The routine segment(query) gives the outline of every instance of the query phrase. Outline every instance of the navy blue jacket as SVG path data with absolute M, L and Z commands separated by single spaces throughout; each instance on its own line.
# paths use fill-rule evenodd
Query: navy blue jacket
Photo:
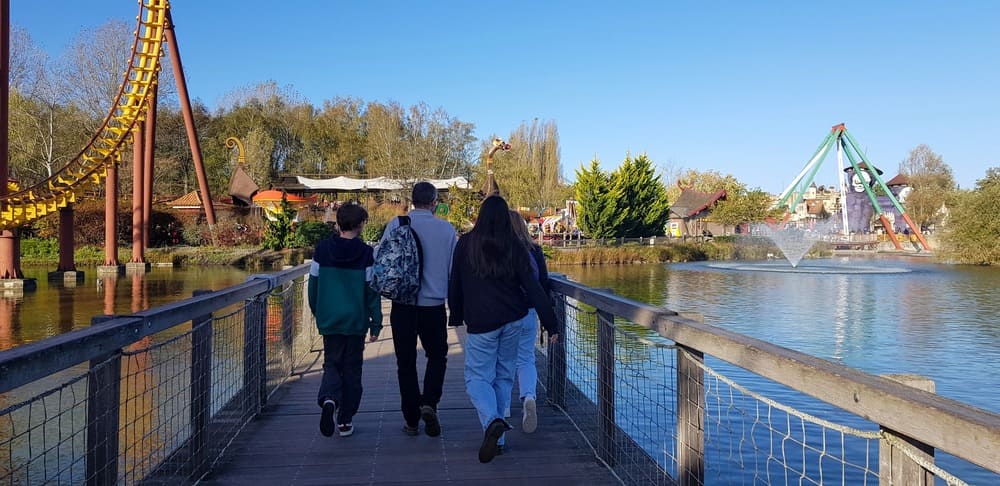
M 316 318 L 316 324 L 321 335 L 365 335 L 378 336 L 382 326 L 381 297 L 369 287 L 366 278 L 366 269 L 374 264 L 373 249 L 359 238 L 349 239 L 334 236 L 318 242 L 310 270 L 308 294 L 309 306 Z

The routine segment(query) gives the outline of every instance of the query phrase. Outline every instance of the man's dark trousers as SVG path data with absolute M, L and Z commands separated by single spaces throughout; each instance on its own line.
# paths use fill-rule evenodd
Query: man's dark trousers
M 447 338 L 445 306 L 418 306 L 393 302 L 390 317 L 394 347 L 397 363 L 397 374 L 401 397 L 401 409 L 406 423 L 411 426 L 418 425 L 420 417 L 420 406 L 429 405 L 436 410 L 441 397 L 447 361 Z M 416 346 L 418 336 L 427 359 L 423 385 L 423 394 L 421 394 L 416 363 Z

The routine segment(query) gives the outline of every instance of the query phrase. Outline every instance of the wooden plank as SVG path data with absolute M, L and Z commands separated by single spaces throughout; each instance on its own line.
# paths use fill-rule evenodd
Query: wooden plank
M 482 428 L 465 392 L 463 370 L 464 328 L 449 328 L 449 358 L 439 415 L 442 426 L 441 437 L 429 437 L 424 434 L 414 437 L 403 434 L 394 356 L 391 338 L 391 327 L 386 326 L 379 341 L 366 345 L 363 373 L 364 391 L 360 411 L 354 418 L 355 434 L 347 438 L 322 436 L 318 431 L 319 411 L 315 398 L 321 378 L 320 363 L 299 378 L 287 383 L 280 394 L 272 397 L 260 416 L 241 433 L 201 484 L 212 485 L 245 484 L 316 484 L 453 483 L 468 484 L 506 482 L 522 484 L 551 484 L 557 482 L 596 484 L 620 484 L 599 461 L 566 417 L 556 409 L 543 405 L 544 393 L 539 396 L 539 428 L 534 434 L 524 434 L 520 429 L 521 411 L 516 399 L 512 403 L 512 423 L 516 428 L 507 435 L 507 450 L 488 464 L 478 463 L 478 449 L 482 440 Z M 423 353 L 418 353 L 421 370 L 424 365 Z

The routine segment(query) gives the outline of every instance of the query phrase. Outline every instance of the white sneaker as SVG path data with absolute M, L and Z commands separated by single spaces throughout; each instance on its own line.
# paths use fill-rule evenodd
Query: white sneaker
M 523 416 L 522 425 L 524 433 L 533 433 L 537 428 L 537 418 L 536 403 L 534 397 L 529 397 L 524 400 L 523 407 Z

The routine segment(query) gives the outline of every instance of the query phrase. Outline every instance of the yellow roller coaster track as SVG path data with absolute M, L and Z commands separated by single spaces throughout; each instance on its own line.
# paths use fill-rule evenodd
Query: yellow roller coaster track
M 131 139 L 131 134 L 137 123 L 145 118 L 150 93 L 157 80 L 165 30 L 167 23 L 169 4 L 168 0 L 139 0 L 139 12 L 129 65 L 109 114 L 104 120 L 102 126 L 89 142 L 73 160 L 46 180 L 17 192 L 8 194 L 0 214 L 0 229 L 10 229 L 34 221 L 74 202 L 86 192 L 99 186 L 107 176 L 109 167 L 120 163 L 122 149 Z

